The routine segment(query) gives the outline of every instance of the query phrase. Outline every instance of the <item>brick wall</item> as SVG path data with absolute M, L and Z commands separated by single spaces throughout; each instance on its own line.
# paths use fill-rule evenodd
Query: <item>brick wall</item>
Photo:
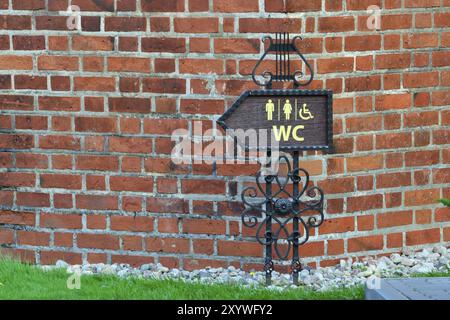
M 33 262 L 47 264 L 61 258 L 71 263 L 90 262 L 127 262 L 137 264 L 152 261 L 188 269 L 231 264 L 248 268 L 261 265 L 263 251 L 240 222 L 241 205 L 239 195 L 243 187 L 252 181 L 256 166 L 228 165 L 174 165 L 169 158 L 172 145 L 170 134 L 175 128 L 191 128 L 194 120 L 202 121 L 205 128 L 215 127 L 215 121 L 244 89 L 255 88 L 248 75 L 263 49 L 261 36 L 278 31 L 287 31 L 304 36 L 301 48 L 318 73 L 309 88 L 325 88 L 334 90 L 334 125 L 336 154 L 307 153 L 300 164 L 309 170 L 315 183 L 326 191 L 326 222 L 300 251 L 306 263 L 327 265 L 342 257 L 373 255 L 398 251 L 405 246 L 420 246 L 430 243 L 450 243 L 450 212 L 436 202 L 440 197 L 450 197 L 450 108 L 450 1 L 446 0 L 322 0 L 71 0 L 82 9 L 82 31 L 69 31 L 66 25 L 67 17 L 59 13 L 67 8 L 69 0 L 0 0 L 0 149 L 0 244 L 3 252 L 17 254 Z M 368 5 L 381 6 L 381 31 L 368 30 L 366 22 Z

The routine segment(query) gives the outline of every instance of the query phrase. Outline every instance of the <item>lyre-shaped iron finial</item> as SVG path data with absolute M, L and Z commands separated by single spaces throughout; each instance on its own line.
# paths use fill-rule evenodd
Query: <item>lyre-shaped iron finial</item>
M 297 40 L 302 40 L 301 36 L 296 36 L 290 40 L 289 33 L 275 33 L 275 41 L 269 36 L 265 36 L 262 40 L 265 45 L 268 40 L 268 46 L 264 53 L 253 69 L 252 74 L 253 81 L 258 85 L 270 88 L 273 81 L 293 81 L 294 87 L 305 86 L 311 83 L 314 77 L 314 73 L 310 65 L 295 44 Z M 276 65 L 274 74 L 270 71 L 263 71 L 262 76 L 266 81 L 262 82 L 257 79 L 256 72 L 264 59 L 269 54 L 275 54 L 275 59 Z M 299 80 L 304 77 L 304 72 L 300 70 L 294 70 L 291 73 L 291 63 L 290 54 L 292 53 L 296 53 L 304 63 L 310 74 L 309 78 L 306 82 Z

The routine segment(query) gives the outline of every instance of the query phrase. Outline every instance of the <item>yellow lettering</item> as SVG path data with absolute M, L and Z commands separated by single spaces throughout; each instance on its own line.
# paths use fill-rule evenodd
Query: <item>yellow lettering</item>
M 302 125 L 298 125 L 296 126 L 295 126 L 293 130 L 292 135 L 294 139 L 295 140 L 300 142 L 304 141 L 304 137 L 300 137 L 297 135 L 297 131 L 301 129 L 302 131 L 304 128 L 304 126 Z
M 280 141 L 282 138 L 284 142 L 289 140 L 290 133 L 291 131 L 291 127 L 290 125 L 286 127 L 285 125 L 279 127 L 279 131 L 277 126 L 273 126 L 273 129 L 276 141 Z

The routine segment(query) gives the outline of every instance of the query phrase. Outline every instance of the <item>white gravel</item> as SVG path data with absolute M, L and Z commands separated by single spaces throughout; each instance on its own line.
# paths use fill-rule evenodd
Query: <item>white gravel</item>
M 349 287 L 364 284 L 368 278 L 378 277 L 382 278 L 399 277 L 406 277 L 416 274 L 434 272 L 445 272 L 450 271 L 450 249 L 443 246 L 437 246 L 433 248 L 426 248 L 419 252 L 415 252 L 407 249 L 400 254 L 395 253 L 388 257 L 382 257 L 377 259 L 371 258 L 360 260 L 341 260 L 339 264 L 335 266 L 301 271 L 299 275 L 299 281 L 301 286 L 310 288 L 319 291 L 323 291 L 335 288 Z M 127 278 L 132 277 L 148 279 L 176 279 L 189 282 L 238 284 L 247 287 L 263 286 L 265 282 L 265 272 L 247 272 L 237 269 L 232 266 L 225 268 L 208 268 L 191 271 L 176 269 L 170 269 L 159 264 L 146 264 L 138 268 L 134 268 L 127 264 L 100 264 L 70 265 L 61 260 L 52 266 L 41 266 L 46 270 L 58 268 L 66 268 L 68 273 L 78 273 L 86 275 L 116 275 L 121 278 Z M 291 274 L 282 274 L 275 271 L 272 274 L 272 284 L 268 289 L 281 290 L 293 287 Z

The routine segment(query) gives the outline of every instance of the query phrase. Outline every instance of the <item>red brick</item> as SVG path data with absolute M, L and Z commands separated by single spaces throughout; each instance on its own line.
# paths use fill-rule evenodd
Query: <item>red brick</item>
M 16 156 L 16 167 L 21 168 L 37 168 L 44 169 L 48 167 L 48 159 L 46 155 L 37 154 L 29 153 L 17 153 Z
M 89 117 L 75 117 L 75 130 L 81 132 L 92 132 L 109 133 L 113 133 L 117 131 L 116 120 L 115 118 L 111 118 Z
M 229 54 L 234 53 L 238 54 L 245 53 L 251 53 L 255 54 L 260 52 L 260 41 L 257 39 L 253 39 L 231 38 L 226 39 L 214 39 L 214 45 L 215 53 L 224 53 Z
M 381 87 L 381 77 L 377 75 L 373 75 L 375 76 L 358 77 L 350 78 L 346 78 L 345 83 L 346 92 L 359 91 L 368 91 L 379 90 Z
M 405 53 L 407 54 L 387 54 L 377 55 L 376 58 L 376 65 L 377 69 L 402 69 L 407 68 L 410 66 L 411 62 L 411 57 L 409 53 Z
M 164 213 L 187 213 L 189 210 L 188 202 L 184 201 L 183 199 L 173 198 L 165 199 L 167 198 L 157 198 L 153 197 L 147 199 L 147 212 Z
M 277 18 L 241 18 L 239 21 L 239 32 L 244 33 L 254 33 L 265 32 L 270 33 L 277 32 L 280 30 L 287 32 L 297 33 L 301 28 L 301 19 L 283 18 L 275 19 Z
M 142 0 L 141 2 L 142 10 L 145 12 L 180 12 L 184 11 L 184 0 L 174 0 L 170 1 L 162 0 Z
M 327 243 L 327 255 L 336 255 L 343 254 L 344 252 L 344 242 L 342 239 L 338 239 L 336 240 L 328 240 Z
M 355 29 L 355 20 L 353 16 L 340 16 L 336 17 L 320 17 L 319 20 L 319 31 L 322 32 L 341 32 L 354 31 Z
M 82 219 L 81 215 L 73 214 L 60 214 L 42 213 L 40 216 L 40 226 L 44 228 L 59 229 L 82 229 Z
M 186 94 L 186 83 L 185 79 L 171 79 L 149 78 L 144 78 L 143 81 L 143 91 L 146 92 L 158 93 L 169 94 Z
M 142 51 L 149 52 L 163 52 L 182 53 L 186 51 L 185 39 L 181 38 L 167 38 L 161 37 L 163 38 L 142 38 Z
M 362 237 L 348 239 L 348 252 L 366 251 L 377 250 L 381 250 L 383 247 L 383 236 L 381 235 L 376 235 L 372 236 Z
M 163 233 L 178 233 L 178 223 L 179 219 L 177 218 L 159 218 L 158 221 L 158 232 Z
M 43 246 L 48 246 L 50 241 L 50 233 L 39 232 L 33 231 L 25 231 L 19 230 L 17 233 L 17 241 L 19 245 Z
M 115 79 L 112 77 L 74 77 L 74 90 L 77 91 L 115 91 Z
M 349 197 L 347 200 L 347 212 L 365 211 L 373 209 L 381 208 L 383 205 L 383 196 L 380 194 L 373 194 L 375 195 Z
M 1 55 L 0 58 L 0 70 L 31 70 L 33 62 L 32 61 L 32 57 L 30 56 L 21 56 L 5 55 Z
M 154 237 L 152 238 L 148 238 L 144 241 L 146 241 L 146 250 L 152 252 L 180 253 L 189 253 L 189 239 L 169 238 Z
M 405 201 L 405 205 L 408 206 L 415 206 L 431 204 L 436 203 L 439 199 L 439 189 L 428 189 L 422 190 L 418 189 L 420 190 L 406 191 L 404 195 Z
M 182 18 L 174 17 L 174 28 L 175 32 L 182 33 L 217 33 L 219 30 L 219 23 L 218 18 Z
M 77 234 L 77 243 L 78 247 L 83 248 L 87 248 L 106 249 L 115 250 L 119 249 L 119 239 L 114 236 L 106 234 Z
M 30 30 L 31 28 L 31 16 L 9 15 L 2 15 L 0 18 L 0 29 L 5 30 Z
M 153 192 L 153 178 L 151 177 L 146 178 L 142 177 L 135 177 L 115 176 L 111 176 L 110 179 L 110 186 L 111 190 L 116 191 L 123 191 L 146 192 Z
M 171 135 L 173 131 L 180 129 L 187 129 L 188 124 L 186 120 L 182 119 L 144 119 L 144 132 L 150 134 L 158 134 Z
M 149 113 L 151 106 L 151 100 L 146 98 L 135 98 L 122 97 L 118 98 L 109 98 L 109 111 L 112 112 L 135 113 Z
M 324 181 L 320 181 L 318 184 L 321 189 L 326 193 L 336 194 L 337 193 L 342 193 L 353 192 L 354 190 L 354 177 L 345 177 L 341 178 L 328 178 L 328 179 Z
M 258 0 L 246 0 L 248 1 L 243 2 L 239 0 L 214 0 L 213 5 L 213 10 L 216 12 L 234 13 L 235 12 L 258 12 L 259 10 L 259 4 Z
M 366 156 L 347 158 L 347 170 L 351 172 L 360 171 L 366 171 L 380 169 L 383 167 L 383 156 L 381 155 L 375 155 L 373 156 Z
M 387 248 L 396 248 L 403 247 L 403 237 L 402 233 L 392 233 L 387 235 Z
M 81 155 L 77 157 L 76 168 L 80 170 L 89 170 L 110 171 L 118 171 L 118 161 L 117 157 L 111 156 L 107 156 Z
M 347 36 L 345 39 L 345 51 L 370 51 L 379 50 L 381 47 L 381 36 L 377 35 L 369 36 L 370 35 L 366 35 L 364 36 Z
M 188 219 L 184 219 L 182 224 L 183 226 L 183 233 L 192 234 L 210 234 L 216 235 L 225 234 L 226 230 L 226 222 L 222 220 Z
M 72 46 L 73 50 L 78 51 L 111 51 L 114 46 L 114 37 L 110 37 L 88 36 L 74 35 L 72 39 Z
M 10 211 L 7 210 L 1 210 L 0 213 L 0 223 L 3 224 L 26 225 L 33 226 L 35 225 L 35 213 L 33 212 Z
M 376 135 L 376 148 L 379 149 L 395 149 L 405 147 L 410 147 L 412 143 L 411 133 L 394 133 L 390 134 Z
M 430 111 L 432 112 L 417 112 L 405 114 L 404 119 L 404 126 L 407 127 L 423 127 L 438 124 L 439 120 L 439 113 L 434 111 Z
M 450 17 L 450 13 L 448 12 L 436 12 L 434 13 L 435 27 L 441 28 L 450 27 L 450 22 L 449 24 Z
M 450 208 L 448 207 L 443 207 L 441 208 L 436 208 L 435 213 L 435 221 L 440 222 L 445 222 L 450 221 Z
M 152 217 L 134 216 L 136 217 L 130 216 L 111 216 L 111 229 L 119 231 L 140 232 L 153 232 L 153 223 L 154 219 Z
M 390 94 L 392 95 L 387 95 L 377 96 L 375 100 L 376 102 L 376 110 L 381 110 L 402 109 L 409 108 L 411 105 L 411 94 Z
M 109 140 L 110 144 L 109 145 L 109 150 L 113 152 L 139 153 L 143 153 L 147 154 L 152 152 L 152 140 L 148 138 L 130 137 L 132 138 L 122 137 L 111 137 Z
M 214 252 L 214 241 L 209 239 L 197 239 L 193 240 L 193 249 L 194 253 L 199 254 L 203 254 L 212 255 Z
M 0 243 L 5 244 L 13 244 L 14 242 L 14 234 L 13 230 L 6 230 L 0 229 Z
M 108 57 L 108 70 L 118 72 L 135 72 L 150 73 L 150 60 L 146 58 L 128 57 Z
M 353 57 L 344 57 L 340 58 L 324 59 L 319 59 L 317 60 L 318 70 L 317 68 L 318 73 L 324 73 L 345 72 L 349 72 L 353 71 L 354 64 L 354 60 Z
M 259 243 L 255 242 L 231 241 L 227 241 L 219 240 L 217 245 L 218 247 L 218 254 L 222 256 L 231 256 L 254 257 L 258 257 L 262 256 L 262 247 Z
M 408 8 L 418 8 L 422 7 L 424 8 L 439 7 L 440 5 L 440 1 L 438 0 L 405 0 L 405 7 Z
M 320 234 L 341 233 L 347 232 L 354 231 L 354 227 L 355 223 L 354 217 L 343 217 L 345 218 L 341 218 L 329 219 L 325 220 L 323 224 L 320 226 L 319 231 Z
M 81 189 L 82 181 L 82 177 L 77 175 L 59 174 L 40 174 L 40 186 L 44 188 L 53 188 L 74 189 Z
M 13 36 L 13 46 L 14 50 L 44 50 L 45 48 L 45 37 L 43 36 Z
M 412 211 L 396 211 L 398 212 L 380 213 L 377 216 L 377 227 L 380 228 L 385 228 L 398 226 L 411 224 L 413 221 L 412 215 Z
M 440 241 L 440 231 L 439 227 L 434 229 L 430 229 L 413 231 L 406 232 L 406 245 L 410 246 L 413 245 L 427 244 L 436 243 Z
M 437 86 L 439 82 L 439 79 L 438 72 L 427 72 L 425 73 L 406 73 L 402 76 L 404 76 L 404 80 L 403 80 L 405 88 L 413 88 L 432 87 Z
M 403 34 L 403 45 L 405 49 L 415 49 L 420 48 L 437 47 L 438 45 L 438 34 L 436 33 L 417 33 L 413 34 Z
M 45 149 L 51 149 L 72 150 L 80 150 L 80 139 L 79 137 L 69 136 L 57 136 L 53 135 L 51 136 L 40 136 L 39 139 L 39 144 L 40 148 Z
M 221 194 L 225 193 L 225 182 L 217 180 L 183 180 L 181 185 L 182 189 L 182 193 L 209 194 Z
M 386 173 L 380 174 L 376 176 L 376 186 L 378 189 L 381 188 L 389 188 L 396 187 L 407 186 L 411 185 L 411 173 L 409 172 L 398 172 L 400 173 L 394 172 L 396 173 Z
M 195 74 L 203 74 L 201 73 L 208 74 L 212 73 L 219 74 L 223 74 L 224 70 L 224 64 L 223 60 L 203 59 L 180 59 L 179 64 L 180 69 L 180 73 Z
M 406 166 L 420 166 L 431 165 L 439 163 L 439 150 L 436 150 L 432 151 L 417 151 L 407 152 L 405 155 L 405 162 Z
M 320 11 L 322 7 L 321 1 L 307 1 L 285 0 L 265 0 L 265 8 L 267 12 L 280 12 L 284 13 L 293 12 L 303 12 Z
M 105 17 L 105 31 L 116 31 L 120 32 L 135 31 L 146 31 L 146 17 Z
M 117 210 L 118 206 L 118 200 L 116 196 L 89 195 L 76 195 L 76 202 L 77 208 L 81 209 L 102 210 Z
M 368 116 L 360 117 L 346 118 L 346 131 L 349 132 L 357 132 L 374 131 L 381 130 L 382 124 L 382 120 L 381 116 L 377 115 L 375 116 Z
M 49 207 L 50 205 L 50 198 L 49 194 L 34 192 L 17 192 L 16 197 L 16 201 L 17 205 L 21 206 L 36 207 Z

